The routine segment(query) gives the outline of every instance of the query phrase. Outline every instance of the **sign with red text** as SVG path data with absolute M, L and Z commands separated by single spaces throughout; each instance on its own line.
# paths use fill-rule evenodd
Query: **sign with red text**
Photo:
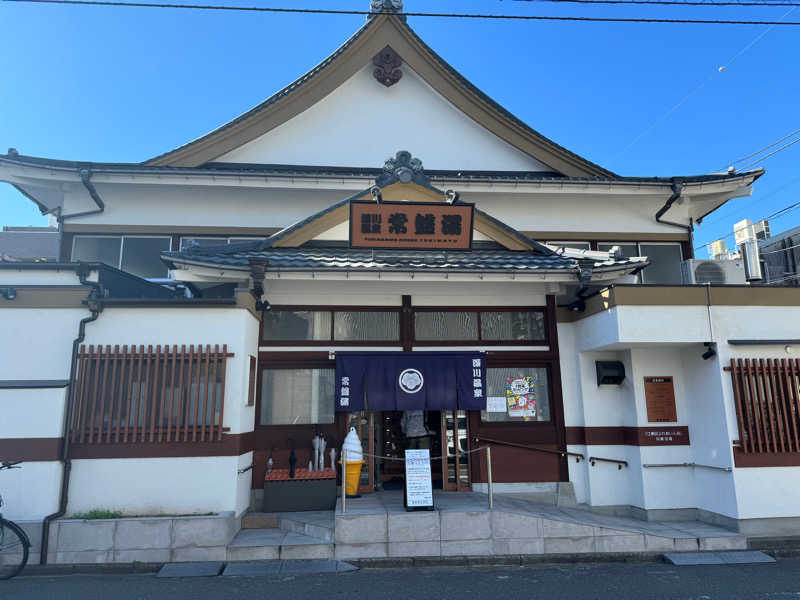
M 358 248 L 448 249 L 466 250 L 471 248 L 473 232 L 474 205 L 461 203 L 453 204 L 433 203 L 350 201 L 350 247 Z

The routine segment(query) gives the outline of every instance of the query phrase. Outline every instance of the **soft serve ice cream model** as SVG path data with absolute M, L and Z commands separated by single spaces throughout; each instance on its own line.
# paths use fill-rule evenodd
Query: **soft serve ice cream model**
M 363 463 L 363 451 L 361 442 L 354 427 L 351 427 L 343 443 L 341 456 L 343 465 L 344 479 L 347 496 L 357 496 L 360 474 Z

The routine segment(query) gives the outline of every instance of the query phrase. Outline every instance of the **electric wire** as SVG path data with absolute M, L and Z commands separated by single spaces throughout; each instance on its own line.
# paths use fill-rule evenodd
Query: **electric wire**
M 782 146 L 770 153 L 766 155 L 761 157 L 755 161 L 741 168 L 742 170 L 746 170 L 751 167 L 757 164 L 761 163 L 768 158 L 790 147 L 799 142 L 800 142 L 800 137 L 791 142 L 786 144 Z
M 791 1 L 783 2 L 768 0 L 762 2 L 758 1 L 744 1 L 740 2 L 734 1 L 708 1 L 704 2 L 700 1 L 662 0 L 514 0 L 518 2 L 539 3 L 560 3 L 616 5 L 640 5 L 710 7 L 775 7 L 800 6 L 800 2 Z
M 760 149 L 759 150 L 737 160 L 733 161 L 724 167 L 717 170 L 725 170 L 728 166 L 732 166 L 736 164 L 758 155 L 767 150 L 775 146 L 785 140 L 792 137 L 797 134 L 800 133 L 800 129 L 797 129 L 779 139 L 772 143 Z
M 712 78 L 723 72 L 740 57 L 748 51 L 772 30 L 776 25 L 772 25 L 762 32 L 729 59 L 722 66 L 718 67 L 716 71 L 712 72 L 676 104 L 660 117 L 656 119 L 618 153 L 609 160 L 613 161 L 623 155 L 632 147 L 652 131 L 659 125 L 665 121 L 684 104 L 710 82 Z M 796 7 L 792 7 L 780 17 L 780 23 L 793 12 Z
M 781 249 L 767 252 L 761 252 L 760 255 L 765 256 L 763 255 L 767 255 L 774 254 L 784 252 L 797 248 L 800 248 L 800 244 L 795 244 L 797 245 L 790 246 L 786 248 Z
M 228 6 L 224 5 L 132 2 L 111 0 L 1 0 L 8 3 L 18 3 L 120 7 L 203 10 L 299 14 L 352 15 L 372 16 L 385 15 L 418 17 L 499 20 L 579 22 L 636 23 L 684 24 L 800 26 L 800 21 L 736 20 L 710 19 L 621 17 L 554 16 L 548 15 L 521 15 L 478 13 L 404 12 L 334 9 L 285 8 L 273 7 L 243 6 Z
M 800 207 L 800 200 L 779 210 L 771 214 L 757 220 L 756 223 L 765 220 L 781 218 Z M 743 226 L 733 230 L 732 232 L 708 242 L 695 247 L 694 249 L 697 250 L 703 249 L 717 241 L 726 239 L 747 228 L 749 226 Z

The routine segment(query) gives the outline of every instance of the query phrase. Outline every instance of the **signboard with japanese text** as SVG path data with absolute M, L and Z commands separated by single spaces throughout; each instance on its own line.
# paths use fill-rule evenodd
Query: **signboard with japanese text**
M 430 453 L 428 449 L 406 449 L 405 455 L 406 508 L 433 508 L 432 481 L 431 470 Z
M 676 405 L 673 381 L 673 377 L 668 376 L 652 377 L 644 377 L 645 396 L 647 416 L 648 422 L 677 422 L 677 417 Z
M 350 201 L 350 246 L 354 248 L 386 248 L 467 250 L 471 248 L 473 232 L 474 205 L 462 203 L 453 204 L 441 203 L 431 203 L 355 201 Z

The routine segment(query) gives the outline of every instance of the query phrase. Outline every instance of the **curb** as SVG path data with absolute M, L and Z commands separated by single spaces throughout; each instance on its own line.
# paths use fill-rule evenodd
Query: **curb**
M 524 566 L 538 564 L 591 563 L 618 563 L 663 562 L 663 552 L 631 552 L 629 553 L 599 553 L 520 555 L 478 556 L 426 557 L 402 558 L 353 559 L 346 561 L 362 569 L 414 568 L 437 567 L 501 567 Z
M 152 563 L 134 562 L 132 563 L 90 564 L 50 564 L 46 565 L 28 564 L 19 576 L 23 577 L 32 576 L 47 576 L 81 574 L 103 575 L 108 574 L 128 574 L 151 573 L 157 572 L 165 563 Z
M 350 559 L 345 561 L 361 569 L 389 569 L 455 567 L 480 568 L 485 567 L 521 567 L 531 565 L 597 563 L 664 563 L 664 552 L 625 552 L 621 553 L 592 553 L 480 556 L 422 557 L 402 557 L 363 559 Z M 57 576 L 82 574 L 97 575 L 113 575 L 154 573 L 160 570 L 164 563 L 149 563 L 136 562 L 113 564 L 77 564 L 27 565 L 20 576 Z M 776 559 L 800 557 L 800 539 L 796 538 L 752 540 L 749 549 L 762 551 Z

